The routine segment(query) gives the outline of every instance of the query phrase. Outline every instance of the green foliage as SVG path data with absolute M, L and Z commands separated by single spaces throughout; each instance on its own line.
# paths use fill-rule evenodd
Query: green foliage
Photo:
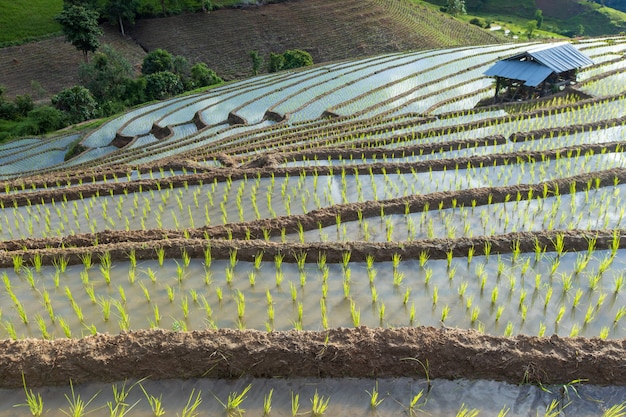
M 28 113 L 29 123 L 23 127 L 19 134 L 41 134 L 57 130 L 65 126 L 65 117 L 63 112 L 51 106 L 43 106 L 34 109 Z
M 216 84 L 223 82 L 223 80 L 218 76 L 216 72 L 209 68 L 207 66 L 205 63 L 196 63 L 191 69 L 191 79 L 195 88 L 208 86 Z
M 118 101 L 124 98 L 128 85 L 128 81 L 133 75 L 133 71 L 132 66 L 122 55 L 109 45 L 104 45 L 94 56 L 90 63 L 85 63 L 80 67 L 79 74 L 79 78 L 82 84 L 90 90 L 96 100 L 100 103 L 104 103 L 108 101 Z
M 109 21 L 114 24 L 119 24 L 120 32 L 125 35 L 124 25 L 123 22 L 126 21 L 134 23 L 140 4 L 139 0 L 107 0 L 104 12 Z
M 168 71 L 162 71 L 160 72 L 152 73 L 146 76 L 146 97 L 150 100 L 160 100 L 179 94 L 183 92 L 183 84 L 180 77 L 178 75 Z
M 58 0 L 39 0 L 34 2 L 25 0 L 2 1 L 2 10 L 0 14 L 0 44 L 11 44 L 31 39 L 35 39 L 52 34 L 58 34 L 61 30 L 61 26 L 54 20 L 54 16 L 58 15 L 62 9 L 62 2 Z
M 283 55 L 282 54 L 270 53 L 270 57 L 268 66 L 268 70 L 270 73 L 277 72 L 283 69 L 285 60 Z
M 271 53 L 268 69 L 269 72 L 276 72 L 282 70 L 298 68 L 313 65 L 313 60 L 311 56 L 307 51 L 297 50 L 288 50 L 281 54 Z
M 301 50 L 296 49 L 294 50 L 288 50 L 285 52 L 283 54 L 285 62 L 284 63 L 284 69 L 290 69 L 304 67 L 313 65 L 313 60 L 311 56 L 308 52 Z
M 172 54 L 162 49 L 157 49 L 147 54 L 143 62 L 141 72 L 145 75 L 154 74 L 154 73 L 167 71 L 172 72 L 173 68 L 173 58 Z
M 537 28 L 537 21 L 533 20 L 529 21 L 528 21 L 526 25 L 526 35 L 530 41 L 531 37 L 532 38 L 534 32 Z
M 249 51 L 249 55 L 252 61 L 252 65 L 253 75 L 258 75 L 260 69 L 263 64 L 264 60 L 263 59 L 256 50 Z
M 447 3 L 446 12 L 454 16 L 462 14 L 466 14 L 465 0 L 448 0 Z
M 96 117 L 97 113 L 97 104 L 89 89 L 77 85 L 63 90 L 52 98 L 52 103 L 57 109 L 67 113 L 67 121 L 70 123 L 78 123 Z
M 544 19 L 542 10 L 541 9 L 537 9 L 534 16 L 534 20 L 536 21 L 537 25 L 536 25 L 538 29 L 541 28 Z
M 88 61 L 88 52 L 94 52 L 99 48 L 100 44 L 99 38 L 103 33 L 98 24 L 98 13 L 79 5 L 72 5 L 65 8 L 60 14 L 55 17 L 55 20 L 62 25 L 62 29 L 67 41 L 71 43 L 79 50 L 83 52 L 85 61 Z

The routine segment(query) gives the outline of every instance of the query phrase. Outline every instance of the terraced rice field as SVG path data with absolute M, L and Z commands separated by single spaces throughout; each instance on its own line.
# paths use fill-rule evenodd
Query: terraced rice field
M 626 337 L 625 208 L 626 37 L 586 40 L 573 44 L 597 63 L 580 71 L 578 84 L 551 98 L 496 106 L 473 107 L 493 94 L 492 81 L 481 74 L 498 59 L 531 48 L 533 44 L 496 45 L 387 55 L 264 76 L 136 109 L 80 136 L 86 152 L 66 162 L 62 156 L 77 136 L 22 139 L 0 148 L 1 172 L 0 335 L 4 340 L 2 403 L 23 395 L 22 375 L 29 387 L 92 382 L 75 388 L 42 388 L 49 415 L 66 415 L 78 398 L 86 401 L 101 389 L 87 408 L 114 415 L 159 415 L 154 406 L 160 397 L 168 412 L 194 416 L 194 404 L 212 415 L 234 414 L 309 415 L 390 415 L 427 413 L 437 415 L 542 415 L 623 415 L 626 375 L 623 361 Z M 19 363 L 9 360 L 21 351 L 37 351 Z M 133 387 L 128 400 L 110 393 L 111 380 L 117 393 Z

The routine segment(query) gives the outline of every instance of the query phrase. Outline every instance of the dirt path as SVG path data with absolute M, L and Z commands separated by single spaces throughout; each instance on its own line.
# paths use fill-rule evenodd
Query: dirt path
M 277 377 L 411 377 L 488 379 L 519 383 L 564 384 L 579 378 L 591 384 L 626 385 L 626 340 L 519 336 L 507 338 L 484 335 L 475 331 L 426 327 L 390 329 L 360 327 L 315 331 L 264 332 L 252 330 L 241 331 L 224 329 L 187 332 L 144 330 L 116 335 L 100 334 L 79 339 L 0 341 L 0 387 L 21 387 L 23 373 L 30 386 L 67 384 L 70 378 L 74 383 L 115 381 L 130 378 L 233 378 L 247 376 L 266 378 Z

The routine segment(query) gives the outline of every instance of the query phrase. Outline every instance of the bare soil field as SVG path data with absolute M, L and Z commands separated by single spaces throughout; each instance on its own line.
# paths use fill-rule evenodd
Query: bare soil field
M 296 1 L 237 9 L 225 9 L 207 13 L 187 14 L 165 18 L 139 20 L 127 30 L 129 38 L 123 38 L 116 28 L 107 23 L 102 25 L 105 34 L 101 44 L 110 44 L 117 49 L 139 70 L 145 53 L 161 47 L 176 55 L 183 55 L 191 62 L 205 62 L 226 80 L 252 76 L 249 52 L 255 49 L 268 61 L 270 52 L 283 52 L 288 49 L 302 49 L 311 53 L 315 62 L 324 62 L 385 53 L 459 45 L 473 45 L 499 42 L 498 38 L 476 27 L 459 22 L 448 16 L 416 6 L 407 12 L 399 6 L 407 4 L 396 0 L 385 2 L 377 0 L 335 2 L 331 0 L 315 1 Z M 0 49 L 0 83 L 6 87 L 8 97 L 29 93 L 36 99 L 47 99 L 64 88 L 78 84 L 78 69 L 83 55 L 60 37 L 27 44 Z M 38 93 L 30 86 L 34 80 L 46 91 Z

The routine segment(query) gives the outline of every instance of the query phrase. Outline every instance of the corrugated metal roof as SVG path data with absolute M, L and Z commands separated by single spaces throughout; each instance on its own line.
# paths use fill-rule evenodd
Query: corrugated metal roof
M 560 73 L 589 65 L 593 65 L 593 61 L 570 44 L 568 43 L 563 43 L 555 45 L 542 46 L 505 59 L 509 61 L 522 59 L 529 56 L 533 60 L 551 69 L 555 72 Z
M 506 60 L 497 62 L 483 74 L 490 76 L 494 76 L 523 81 L 525 81 L 524 85 L 535 87 L 545 80 L 548 76 L 554 72 L 553 70 L 545 66 L 529 61 L 511 61 Z
M 488 76 L 495 76 L 524 81 L 527 86 L 537 86 L 551 74 L 554 72 L 559 73 L 589 65 L 593 65 L 593 61 L 570 44 L 568 42 L 555 45 L 544 45 L 499 61 L 486 71 L 484 74 Z

